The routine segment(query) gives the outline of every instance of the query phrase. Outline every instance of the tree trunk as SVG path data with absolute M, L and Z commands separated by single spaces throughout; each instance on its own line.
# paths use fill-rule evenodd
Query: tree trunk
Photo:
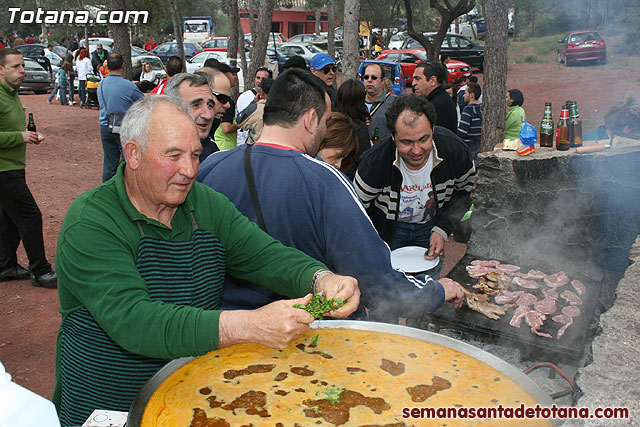
M 47 33 L 46 25 L 44 22 L 44 20 L 43 19 L 41 25 L 40 23 L 41 29 L 41 36 L 46 37 Z M 36 6 L 39 11 L 42 7 L 41 0 L 35 0 Z M 50 43 L 52 42 L 50 41 L 49 41 Z
M 183 35 L 181 28 L 180 21 L 181 17 L 178 8 L 178 6 L 175 0 L 168 0 L 169 4 L 169 9 L 172 22 L 177 45 L 177 56 L 182 59 L 183 63 L 185 63 L 185 57 Z
M 246 53 L 244 41 L 244 36 L 243 31 L 240 25 L 238 25 L 239 46 L 239 50 L 241 62 L 241 66 L 243 71 L 244 85 L 245 90 L 248 88 L 251 80 L 248 70 L 246 57 Z
M 441 5 L 440 0 L 429 0 L 431 8 L 435 8 L 441 17 L 440 24 L 437 32 L 433 37 L 433 42 L 431 42 L 420 32 L 415 32 L 413 24 L 413 15 L 412 11 L 411 0 L 404 0 L 407 18 L 407 27 L 409 36 L 413 38 L 421 44 L 425 49 L 428 58 L 433 61 L 439 61 L 440 48 L 445 37 L 453 20 L 462 15 L 472 10 L 475 4 L 475 0 L 460 0 L 452 7 L 448 0 L 441 0 L 445 3 Z
M 535 35 L 535 22 L 536 12 L 536 8 L 534 5 L 531 9 L 531 22 L 532 20 L 531 27 L 531 36 L 534 37 Z
M 231 65 L 234 66 L 237 64 L 237 60 L 238 44 L 239 43 L 238 36 L 238 27 L 240 27 L 238 7 L 238 0 L 228 0 L 229 20 L 229 40 L 227 52 L 227 58 L 229 58 Z
M 315 31 L 314 31 L 316 35 L 319 35 L 321 31 L 321 11 L 318 7 L 315 12 Z
M 597 28 L 598 24 L 598 16 L 599 4 L 598 0 L 591 0 L 591 6 L 589 12 L 589 28 Z
M 518 28 L 517 24 L 518 10 L 517 6 L 514 6 L 513 23 L 513 40 L 515 41 L 517 36 Z
M 485 38 L 486 42 L 484 66 L 483 113 L 481 151 L 490 151 L 497 144 L 504 140 L 506 109 L 505 105 L 506 91 L 507 61 L 507 33 L 508 27 L 507 0 L 487 0 L 486 17 L 486 31 Z
M 227 56 L 230 66 L 233 67 L 237 65 L 238 39 L 238 27 L 240 27 L 239 19 L 238 4 L 237 0 L 228 0 L 229 22 L 229 41 L 227 51 Z M 231 87 L 232 95 L 234 99 L 237 99 L 239 89 L 239 85 L 237 84 Z M 243 39 L 239 42 L 242 43 Z
M 255 8 L 254 10 L 253 0 L 247 0 L 249 17 L 249 24 L 252 41 L 255 41 L 256 35 L 256 27 L 254 19 L 254 14 Z
M 121 24 L 109 24 L 109 27 L 113 35 L 114 43 L 113 52 L 119 53 L 122 55 L 125 67 L 124 70 L 123 75 L 126 79 L 130 79 L 132 74 L 131 45 L 130 37 L 127 23 L 123 23 Z M 126 11 L 125 0 L 110 0 L 109 8 L 111 12 L 117 10 Z
M 249 76 L 254 76 L 258 68 L 264 65 L 269 36 L 271 28 L 271 22 L 275 4 L 275 0 L 260 0 L 260 10 L 256 32 L 256 36 L 254 40 L 254 44 L 251 50 L 251 63 L 249 71 Z
M 344 22 L 343 43 L 342 66 L 342 81 L 352 78 L 356 78 L 360 60 L 358 39 L 359 33 L 360 7 L 360 0 L 345 0 L 344 9 Z
M 335 57 L 335 13 L 334 0 L 328 0 L 327 4 L 328 24 L 328 53 L 331 57 Z

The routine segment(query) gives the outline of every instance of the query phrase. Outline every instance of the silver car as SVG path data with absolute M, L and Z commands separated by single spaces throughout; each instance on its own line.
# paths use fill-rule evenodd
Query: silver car
M 44 69 L 37 61 L 27 58 L 24 59 L 26 76 L 20 86 L 19 91 L 32 91 L 38 94 L 48 93 L 52 86 L 52 82 L 49 75 L 49 72 Z
M 313 44 L 307 43 L 284 43 L 278 46 L 278 52 L 287 59 L 293 56 L 298 55 L 304 58 L 308 67 L 313 56 L 318 53 L 323 53 L 325 52 Z

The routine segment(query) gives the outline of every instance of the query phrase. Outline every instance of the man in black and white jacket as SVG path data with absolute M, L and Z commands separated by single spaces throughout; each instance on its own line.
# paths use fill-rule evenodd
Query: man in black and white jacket
M 469 195 L 475 184 L 476 172 L 469 149 L 458 136 L 444 128 L 432 125 L 435 121 L 434 106 L 423 97 L 413 94 L 398 97 L 386 113 L 387 123 L 391 136 L 375 144 L 362 158 L 355 177 L 355 187 L 376 229 L 384 241 L 393 249 L 408 246 L 418 246 L 429 248 L 424 257 L 431 260 L 443 254 L 447 238 L 455 230 L 471 203 Z M 438 278 L 441 267 L 440 262 L 437 267 L 427 272 L 431 277 Z

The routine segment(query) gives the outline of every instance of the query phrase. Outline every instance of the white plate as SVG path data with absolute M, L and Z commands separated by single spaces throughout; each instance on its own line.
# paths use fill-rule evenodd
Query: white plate
M 415 273 L 424 272 L 437 266 L 440 261 L 439 257 L 429 260 L 424 259 L 424 254 L 428 249 L 423 247 L 415 246 L 408 246 L 396 249 L 391 252 L 391 262 L 393 267 L 400 270 L 411 273 Z

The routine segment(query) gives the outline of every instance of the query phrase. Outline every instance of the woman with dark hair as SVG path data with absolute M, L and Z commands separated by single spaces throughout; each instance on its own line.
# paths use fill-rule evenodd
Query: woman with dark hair
M 371 143 L 367 126 L 365 122 L 369 119 L 369 114 L 365 105 L 365 98 L 366 92 L 363 84 L 358 79 L 350 79 L 344 81 L 338 89 L 336 100 L 333 110 L 344 114 L 350 117 L 353 123 L 354 129 L 359 142 L 359 146 L 355 162 L 345 173 L 352 181 L 354 179 L 357 166 L 360 157 L 364 151 L 371 147 Z
M 332 112 L 327 124 L 327 129 L 325 138 L 321 143 L 317 155 L 319 158 L 343 172 L 354 166 L 358 152 L 359 145 L 352 119 L 345 114 L 338 112 Z
M 69 83 L 68 88 L 69 100 L 71 105 L 75 104 L 74 96 L 75 92 L 74 83 L 76 75 L 74 64 L 74 59 L 72 53 L 67 53 L 64 61 L 68 63 L 70 67 L 69 74 Z
M 522 106 L 524 102 L 524 98 L 522 92 L 517 89 L 512 89 L 508 91 L 506 98 L 506 105 L 508 109 L 505 127 L 505 139 L 509 139 L 511 140 L 518 139 L 519 135 L 519 131 L 523 120 L 526 120 L 526 115 Z

